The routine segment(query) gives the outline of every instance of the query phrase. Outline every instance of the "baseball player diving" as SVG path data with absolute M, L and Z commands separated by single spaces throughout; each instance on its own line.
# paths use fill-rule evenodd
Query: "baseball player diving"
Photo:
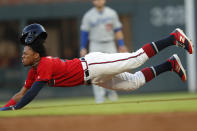
M 72 60 L 61 59 L 56 57 L 47 56 L 45 50 L 44 43 L 47 37 L 47 33 L 42 25 L 38 24 L 30 24 L 25 27 L 22 32 L 20 39 L 21 42 L 24 46 L 22 57 L 22 62 L 24 66 L 29 66 L 31 67 L 28 74 L 24 87 L 10 99 L 10 101 L 0 109 L 1 111 L 12 110 L 17 110 L 22 108 L 32 101 L 44 86 L 45 85 L 56 87 L 70 87 L 78 85 L 87 84 L 93 84 L 101 86 L 101 87 L 116 90 L 121 90 L 130 91 L 135 90 L 141 87 L 146 83 L 150 81 L 154 78 L 165 72 L 171 71 L 175 73 L 180 77 L 183 82 L 187 80 L 185 69 L 184 69 L 178 56 L 175 54 L 170 57 L 162 63 L 158 65 L 145 68 L 132 74 L 127 72 L 144 64 L 148 60 L 167 47 L 173 47 L 178 46 L 186 50 L 191 54 L 193 53 L 193 46 L 191 41 L 187 37 L 181 29 L 176 29 L 165 38 L 154 42 L 148 43 L 143 46 L 138 50 L 132 53 L 114 53 L 112 54 L 97 52 L 90 53 L 81 58 L 76 58 Z
M 89 40 L 89 52 L 96 52 L 111 53 L 115 53 L 117 52 L 116 45 L 114 39 L 118 41 L 117 42 L 119 52 L 127 52 L 127 49 L 124 43 L 122 28 L 122 25 L 115 10 L 114 10 L 107 6 L 105 6 L 106 0 L 92 0 L 94 7 L 87 11 L 84 16 L 82 20 L 81 28 L 80 53 L 81 57 L 84 57 L 87 53 L 87 45 Z M 117 94 L 114 90 L 110 90 L 105 88 L 100 87 L 97 85 L 93 85 L 92 87 L 95 98 L 95 102 L 98 103 L 103 103 L 105 100 L 105 95 L 107 95 L 111 101 L 115 101 L 119 98 Z

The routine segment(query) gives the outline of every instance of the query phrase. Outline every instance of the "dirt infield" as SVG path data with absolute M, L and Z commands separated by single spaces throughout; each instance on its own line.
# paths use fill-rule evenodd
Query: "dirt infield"
M 197 117 L 197 112 L 188 112 L 182 113 L 184 112 L 176 113 L 155 113 L 149 114 L 132 114 L 126 115 L 128 114 L 116 115 L 94 115 L 72 116 L 50 116 L 30 117 L 0 118 L 0 131 L 197 131 L 197 123 L 196 125 Z

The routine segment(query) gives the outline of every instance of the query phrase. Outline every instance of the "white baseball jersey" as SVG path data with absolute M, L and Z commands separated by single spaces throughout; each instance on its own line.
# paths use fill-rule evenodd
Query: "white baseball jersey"
M 85 14 L 82 20 L 81 30 L 89 32 L 90 50 L 90 52 L 100 51 L 101 52 L 108 52 L 112 53 L 116 52 L 116 47 L 114 41 L 114 30 L 122 28 L 122 24 L 120 22 L 117 14 L 116 11 L 108 7 L 104 7 L 103 11 L 99 12 L 95 7 L 93 7 Z M 101 44 L 106 44 L 104 45 Z

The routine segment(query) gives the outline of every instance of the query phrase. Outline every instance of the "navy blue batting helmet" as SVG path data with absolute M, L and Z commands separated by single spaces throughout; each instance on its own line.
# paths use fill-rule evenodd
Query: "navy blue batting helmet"
M 20 38 L 21 43 L 25 45 L 30 45 L 39 43 L 43 43 L 46 39 L 47 38 L 47 34 L 46 31 L 42 25 L 38 24 L 34 23 L 36 24 L 31 24 L 26 26 L 23 30 Z

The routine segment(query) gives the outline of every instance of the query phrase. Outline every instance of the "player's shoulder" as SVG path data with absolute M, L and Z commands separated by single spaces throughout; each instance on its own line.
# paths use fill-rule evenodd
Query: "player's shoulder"
M 53 62 L 54 57 L 50 56 L 45 56 L 47 57 L 41 57 L 39 64 L 49 64 Z
M 95 8 L 93 7 L 89 9 L 84 15 L 84 17 L 90 16 L 95 13 Z
M 42 57 L 40 61 L 42 62 L 43 61 L 49 61 L 53 59 L 53 57 L 51 56 L 45 56 L 47 57 Z
M 106 5 L 105 10 L 110 13 L 117 14 L 116 10 L 115 10 L 108 6 L 107 7 Z
M 41 57 L 41 58 L 38 65 L 37 69 L 42 69 L 48 67 L 52 67 L 55 61 L 54 62 L 55 58 L 50 56 L 45 56 L 47 57 Z

